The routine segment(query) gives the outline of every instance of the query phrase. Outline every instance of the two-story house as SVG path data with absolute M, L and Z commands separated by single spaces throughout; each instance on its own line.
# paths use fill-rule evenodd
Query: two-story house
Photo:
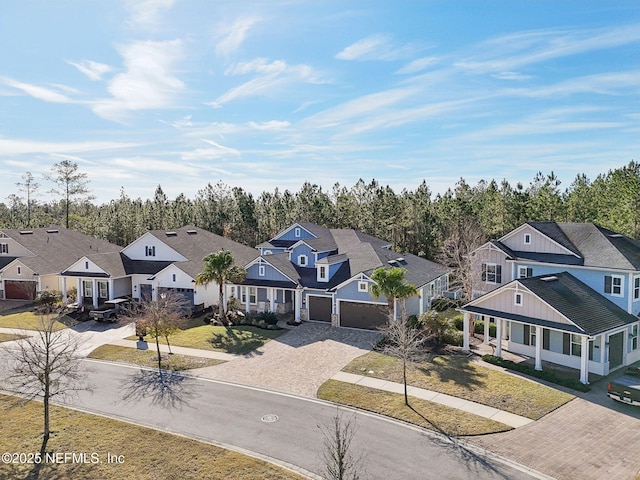
M 471 315 L 485 318 L 485 338 L 487 342 L 490 322 L 496 322 L 498 339 L 506 339 L 508 351 L 534 357 L 536 368 L 540 369 L 543 360 L 579 369 L 581 381 L 587 384 L 589 371 L 603 376 L 615 369 L 640 360 L 639 330 L 640 324 L 640 242 L 607 229 L 587 223 L 528 222 L 497 240 L 488 242 L 471 254 L 474 299 L 461 308 L 465 315 L 465 348 L 469 348 L 469 332 Z M 496 343 L 496 354 L 501 355 L 502 341 Z
M 335 326 L 374 329 L 386 323 L 388 318 L 387 299 L 383 297 L 374 300 L 370 292 L 373 271 L 380 267 L 396 266 L 406 269 L 406 280 L 418 288 L 419 295 L 406 300 L 407 314 L 420 314 L 428 310 L 433 299 L 444 295 L 448 288 L 449 268 L 410 254 L 400 254 L 391 250 L 391 245 L 387 242 L 351 229 L 328 229 L 309 222 L 298 222 L 285 229 L 268 241 L 257 246 L 261 255 L 246 265 L 247 277 L 244 284 L 230 287 L 229 293 L 237 298 L 246 311 L 262 311 L 293 312 L 296 320 L 309 320 L 330 323 Z

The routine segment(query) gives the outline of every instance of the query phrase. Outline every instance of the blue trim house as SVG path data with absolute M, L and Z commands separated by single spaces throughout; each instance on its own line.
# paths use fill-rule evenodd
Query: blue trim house
M 587 383 L 589 371 L 601 375 L 640 360 L 640 242 L 615 232 L 590 223 L 527 222 L 496 241 L 488 242 L 473 252 L 471 257 L 474 299 L 460 309 L 465 315 L 465 348 L 469 348 L 470 317 L 489 319 L 485 324 L 485 342 L 489 341 L 489 322 L 495 322 L 498 331 L 497 337 L 506 341 L 508 351 L 534 357 L 536 368 L 540 369 L 542 360 L 580 369 L 582 382 Z M 503 342 L 496 343 L 496 352 L 500 356 Z
M 309 222 L 298 222 L 285 229 L 268 241 L 256 246 L 261 255 L 246 265 L 247 277 L 243 284 L 228 287 L 228 294 L 237 298 L 245 311 L 273 311 L 281 313 L 294 312 L 296 321 L 309 320 L 330 323 L 335 326 L 375 329 L 387 322 L 387 300 L 383 297 L 374 300 L 370 292 L 372 271 L 380 267 L 395 266 L 405 268 L 407 281 L 418 287 L 419 294 L 406 301 L 407 314 L 421 314 L 429 309 L 433 299 L 444 296 L 448 289 L 449 268 L 410 254 L 400 254 L 392 251 L 388 242 L 351 229 L 328 229 Z

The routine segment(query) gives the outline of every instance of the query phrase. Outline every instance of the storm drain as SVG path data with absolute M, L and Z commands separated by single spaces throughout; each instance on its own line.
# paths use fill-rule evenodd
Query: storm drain
M 268 414 L 263 416 L 262 416 L 261 420 L 266 423 L 272 423 L 277 421 L 278 420 L 278 416 L 274 414 Z

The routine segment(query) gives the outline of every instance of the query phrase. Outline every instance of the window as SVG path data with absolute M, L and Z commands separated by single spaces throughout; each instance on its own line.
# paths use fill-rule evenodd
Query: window
M 99 297 L 102 298 L 108 298 L 108 282 L 99 281 L 98 284 Z
M 640 277 L 635 277 L 634 279 L 633 298 L 635 300 L 640 300 Z
M 489 283 L 497 284 L 502 283 L 501 278 L 501 266 L 493 263 L 482 263 L 482 281 Z
M 93 295 L 92 281 L 83 281 L 83 296 L 86 297 L 92 297 Z
M 266 255 L 270 255 L 272 254 L 272 250 L 264 250 L 263 254 Z
M 21 266 L 17 266 L 17 274 L 20 275 L 21 275 L 22 271 L 21 273 Z
M 581 356 L 581 337 L 575 334 L 563 333 L 563 354 L 577 356 Z
M 430 297 L 433 298 L 435 295 L 435 285 L 433 282 L 429 284 Z
M 637 324 L 631 327 L 631 331 L 629 336 L 631 345 L 631 349 L 634 350 L 638 349 L 638 338 L 639 328 Z
M 523 294 L 521 293 L 515 293 L 514 298 L 514 305 L 518 306 L 522 306 L 523 304 Z
M 298 265 L 301 266 L 305 266 L 307 265 L 307 261 L 308 259 L 306 255 L 299 255 L 298 260 Z
M 361 292 L 368 292 L 368 282 L 364 281 L 359 281 L 358 284 L 358 291 Z
M 176 274 L 172 274 L 172 281 L 175 282 L 176 282 Z
M 8 248 L 8 244 L 6 243 L 0 243 L 0 254 L 8 254 L 9 252 Z
M 296 227 L 294 231 L 294 234 L 296 238 L 300 238 L 301 234 L 301 229 L 297 227 Z
M 256 287 L 243 287 L 245 286 L 241 287 L 241 302 L 246 304 L 247 302 L 247 297 L 248 299 L 250 304 L 256 304 L 257 302 L 257 291 Z
M 536 344 L 536 327 L 534 326 L 524 324 L 524 344 L 526 345 L 535 346 Z
M 327 267 L 323 265 L 319 267 L 318 275 L 320 280 L 328 280 L 328 274 Z
M 155 256 L 155 246 L 146 246 L 145 249 L 145 256 Z
M 265 266 L 263 265 L 259 265 L 259 273 L 258 271 L 259 276 L 265 276 Z
M 527 278 L 533 276 L 531 267 L 525 267 L 521 266 L 519 267 L 518 268 L 518 278 Z
M 527 233 L 525 233 L 524 236 L 524 244 L 528 245 L 531 244 L 531 234 Z
M 548 329 L 543 329 L 543 346 L 542 346 L 544 350 L 550 350 L 550 330 Z
M 624 277 L 617 275 L 608 275 L 604 277 L 604 292 L 612 295 L 613 296 L 623 296 L 623 291 Z

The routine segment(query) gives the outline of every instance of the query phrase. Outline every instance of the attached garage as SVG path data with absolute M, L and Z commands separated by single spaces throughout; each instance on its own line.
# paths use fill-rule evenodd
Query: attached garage
M 340 326 L 373 330 L 383 326 L 388 322 L 388 310 L 386 306 L 367 303 L 360 303 L 340 301 Z
M 330 297 L 308 296 L 309 319 L 311 320 L 327 322 L 331 322 L 332 306 L 332 298 Z
M 165 293 L 171 292 L 184 298 L 184 302 L 187 304 L 184 306 L 192 307 L 194 304 L 194 289 L 176 288 L 159 287 L 158 292 L 159 296 Z
M 32 281 L 5 280 L 4 284 L 5 290 L 5 299 L 26 300 L 33 300 L 36 296 L 36 288 L 37 282 Z

